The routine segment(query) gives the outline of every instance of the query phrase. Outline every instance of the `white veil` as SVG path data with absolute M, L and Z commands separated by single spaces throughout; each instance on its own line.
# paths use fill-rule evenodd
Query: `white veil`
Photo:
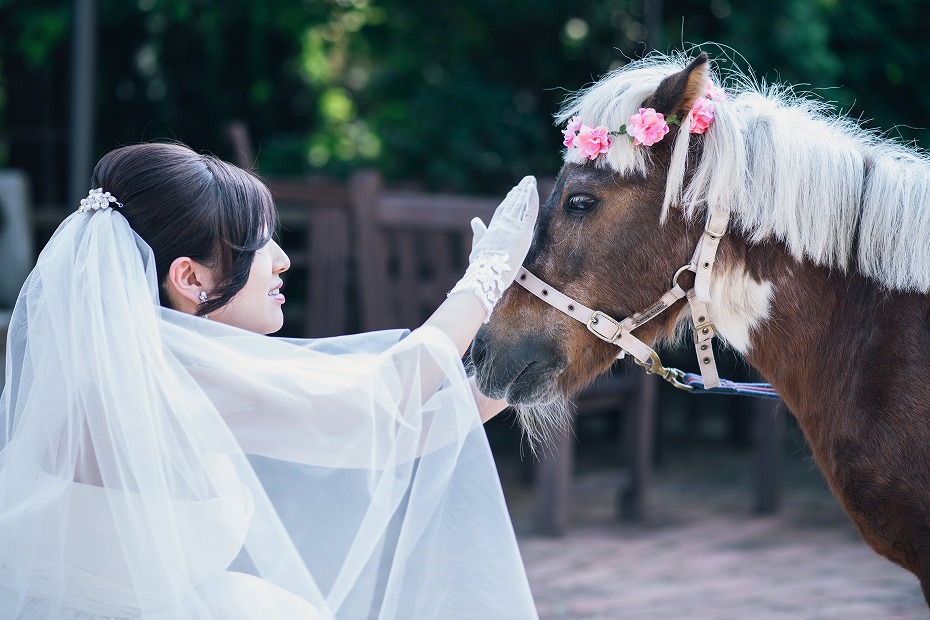
M 114 208 L 70 215 L 43 251 L 16 304 L 9 330 L 5 388 L 0 403 L 0 618 L 312 618 L 534 618 L 536 614 L 496 472 L 458 352 L 442 332 L 429 328 L 307 341 L 268 338 L 159 307 L 153 252 Z

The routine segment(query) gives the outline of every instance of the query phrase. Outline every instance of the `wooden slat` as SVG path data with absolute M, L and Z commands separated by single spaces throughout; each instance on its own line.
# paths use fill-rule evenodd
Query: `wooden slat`
M 338 335 L 346 332 L 346 302 L 348 258 L 349 252 L 348 213 L 343 209 L 325 207 L 311 213 L 308 235 L 307 296 L 307 312 L 305 318 L 305 335 L 309 337 L 320 337 Z
M 626 441 L 622 449 L 624 460 L 630 472 L 631 485 L 620 496 L 620 511 L 626 518 L 643 521 L 648 517 L 648 495 L 651 479 L 654 430 L 659 384 L 658 376 L 646 373 L 637 368 L 629 368 L 624 372 L 633 374 L 638 387 L 628 399 L 625 413 Z
M 398 277 L 395 283 L 396 290 L 390 292 L 394 300 L 399 314 L 392 321 L 395 327 L 404 327 L 412 329 L 418 326 L 422 321 L 420 314 L 419 273 L 417 255 L 418 237 L 414 232 L 405 230 L 394 231 L 394 237 L 396 244 L 394 248 L 398 263 Z
M 546 447 L 540 456 L 536 475 L 535 494 L 535 531 L 540 534 L 550 536 L 559 536 L 565 533 L 568 525 L 570 501 L 572 493 L 572 480 L 575 445 L 575 438 L 573 432 L 574 422 L 557 434 L 552 445 Z M 571 413 L 573 420 L 577 413 L 573 406 Z
M 381 183 L 379 175 L 370 171 L 363 171 L 355 174 L 350 181 L 350 195 L 352 207 L 353 227 L 355 235 L 354 253 L 358 272 L 358 290 L 361 314 L 361 330 L 368 331 L 390 327 L 391 318 L 383 312 L 386 298 L 388 257 L 385 246 L 386 242 L 378 220 L 378 204 L 381 191 Z
M 322 337 L 342 334 L 348 332 L 346 305 L 349 265 L 351 258 L 349 239 L 349 222 L 351 215 L 350 187 L 347 183 L 326 178 L 269 177 L 265 179 L 277 205 L 282 226 L 299 243 L 295 246 L 285 248 L 291 259 L 291 274 L 305 279 L 305 300 L 297 300 L 289 306 L 289 314 L 302 311 L 298 321 L 303 337 Z M 246 144 L 240 140 L 237 152 Z
M 277 204 L 293 201 L 299 203 L 312 202 L 316 204 L 348 209 L 349 202 L 346 183 L 327 179 L 278 177 L 270 177 L 265 179 Z
M 462 273 L 453 273 L 452 252 L 449 233 L 443 232 L 423 234 L 424 240 L 425 260 L 428 261 L 432 276 L 428 281 L 428 289 L 425 293 L 423 300 L 437 307 L 444 299 L 446 293 L 452 288 Z
M 407 193 L 383 194 L 380 198 L 379 220 L 383 226 L 411 228 L 440 231 L 456 231 L 470 236 L 470 222 L 472 218 L 478 216 L 487 224 L 499 203 L 495 200 L 491 200 L 444 195 L 414 195 Z
M 754 398 L 750 406 L 755 418 L 756 432 L 756 440 L 755 512 L 762 514 L 774 514 L 780 506 L 781 497 L 783 458 L 784 416 L 785 408 L 782 400 Z

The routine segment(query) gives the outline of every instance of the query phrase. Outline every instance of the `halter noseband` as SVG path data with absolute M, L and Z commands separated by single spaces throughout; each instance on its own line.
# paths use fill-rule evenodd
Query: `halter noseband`
M 582 323 L 598 338 L 620 348 L 619 359 L 628 353 L 649 373 L 659 375 L 679 389 L 691 391 L 692 387 L 683 381 L 685 373 L 677 368 L 664 368 L 656 351 L 632 335 L 632 331 L 659 315 L 680 299 L 687 297 L 692 316 L 695 343 L 702 379 L 707 390 L 720 385 L 712 344 L 716 331 L 707 306 L 710 301 L 710 278 L 720 239 L 726 234 L 730 211 L 716 208 L 710 209 L 704 231 L 689 263 L 678 269 L 672 279 L 673 286 L 655 303 L 646 309 L 620 321 L 601 311 L 589 308 L 552 287 L 524 268 L 519 269 L 516 282 L 543 301 Z M 678 279 L 685 270 L 695 273 L 694 287 L 686 291 L 678 284 Z

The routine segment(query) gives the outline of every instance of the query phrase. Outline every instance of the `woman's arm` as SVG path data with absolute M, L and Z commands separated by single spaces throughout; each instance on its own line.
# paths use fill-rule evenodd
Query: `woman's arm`
M 437 328 L 446 334 L 456 346 L 461 356 L 465 353 L 487 316 L 487 312 L 476 296 L 468 291 L 460 291 L 449 296 L 426 321 L 423 325 Z
M 464 355 L 474 336 L 484 320 L 486 313 L 476 296 L 466 291 L 450 295 L 447 299 L 423 325 L 438 328 L 450 338 L 457 348 L 460 355 Z M 509 406 L 507 400 L 497 400 L 484 396 L 477 387 L 473 376 L 470 383 L 481 418 L 482 423 L 486 422 Z
M 492 399 L 482 394 L 477 387 L 474 377 L 471 377 L 469 381 L 479 412 L 482 423 L 485 423 L 508 407 L 509 403 L 505 399 L 498 400 Z

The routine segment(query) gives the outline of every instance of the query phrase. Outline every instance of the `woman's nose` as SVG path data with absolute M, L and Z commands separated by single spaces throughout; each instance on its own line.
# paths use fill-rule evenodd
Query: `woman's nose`
M 276 244 L 276 255 L 274 261 L 275 273 L 280 273 L 286 271 L 290 268 L 291 264 L 290 260 L 285 251 Z

